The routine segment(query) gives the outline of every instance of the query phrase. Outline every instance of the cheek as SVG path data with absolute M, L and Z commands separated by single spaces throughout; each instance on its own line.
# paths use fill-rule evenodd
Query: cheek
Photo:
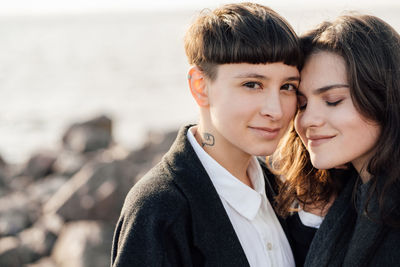
M 281 100 L 281 104 L 284 116 L 287 120 L 289 120 L 293 119 L 297 109 L 297 97 L 295 96 L 287 96 Z
M 346 124 L 343 125 L 343 131 L 342 133 L 347 143 L 354 146 L 360 145 L 371 148 L 375 145 L 379 137 L 380 133 L 380 127 L 364 120 L 358 117 L 353 117 L 353 119 L 346 119 Z

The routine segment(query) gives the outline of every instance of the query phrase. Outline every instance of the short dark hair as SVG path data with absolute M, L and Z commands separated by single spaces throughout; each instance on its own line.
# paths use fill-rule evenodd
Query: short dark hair
M 283 62 L 288 65 L 300 67 L 302 56 L 297 35 L 285 19 L 271 9 L 265 6 L 253 3 L 240 3 L 238 4 L 228 4 L 214 10 L 204 10 L 190 27 L 187 32 L 185 38 L 185 50 L 189 63 L 198 67 L 204 72 L 206 76 L 212 80 L 216 77 L 216 65 L 220 64 L 239 63 L 251 63 L 255 64 L 264 63 Z
M 375 152 L 367 166 L 367 170 L 372 176 L 372 185 L 369 200 L 374 193 L 378 196 L 381 219 L 388 224 L 399 226 L 400 222 L 391 204 L 395 203 L 398 209 L 400 205 L 400 169 L 398 165 L 400 161 L 400 35 L 388 24 L 375 16 L 353 14 L 340 17 L 332 22 L 325 22 L 320 25 L 300 38 L 301 45 L 306 63 L 310 55 L 322 51 L 331 52 L 341 56 L 346 64 L 347 77 L 350 87 L 350 94 L 355 107 L 362 116 L 378 124 L 382 130 L 375 146 Z M 290 177 L 292 190 L 285 190 L 279 200 L 281 206 L 289 207 L 290 203 L 285 202 L 290 194 L 295 194 L 295 190 L 304 192 L 303 199 L 329 201 L 332 194 L 336 194 L 338 188 L 337 183 L 343 183 L 325 170 L 312 169 L 307 151 L 292 128 L 283 150 L 289 153 L 296 151 L 297 157 L 288 156 L 281 162 L 280 166 L 297 166 L 298 172 L 292 169 L 289 173 L 298 174 Z M 298 175 L 300 173 L 307 173 L 307 175 Z M 290 159 L 290 163 L 284 161 Z M 317 177 L 324 177 L 322 180 Z M 368 210 L 365 206 L 367 214 Z

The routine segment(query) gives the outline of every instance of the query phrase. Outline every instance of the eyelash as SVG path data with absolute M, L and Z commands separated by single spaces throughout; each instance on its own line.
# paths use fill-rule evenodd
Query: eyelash
M 243 86 L 253 90 L 262 89 L 263 89 L 263 87 L 261 83 L 257 82 L 247 82 L 243 84 Z M 255 88 L 257 86 L 260 88 Z
M 325 101 L 327 105 L 332 107 L 336 106 L 342 102 L 344 100 L 342 99 L 334 102 L 331 102 Z M 305 109 L 307 105 L 307 103 L 306 103 L 302 105 L 299 105 L 298 103 L 298 109 L 301 111 Z
M 251 89 L 263 89 L 262 83 L 256 82 L 247 82 L 242 85 L 244 86 Z M 287 86 L 292 86 L 292 89 L 284 89 L 287 91 L 297 91 L 298 89 L 297 85 L 293 84 L 285 84 L 280 88 L 282 89 Z M 259 86 L 259 88 L 255 88 L 255 86 Z
M 329 106 L 336 106 L 340 103 L 341 103 L 343 99 L 333 102 L 330 102 L 326 101 L 326 104 Z
M 298 89 L 297 85 L 288 83 L 289 84 L 284 84 L 281 88 L 285 87 L 286 86 L 291 86 L 294 88 L 290 90 L 291 89 L 287 89 L 287 91 L 296 91 L 296 93 Z

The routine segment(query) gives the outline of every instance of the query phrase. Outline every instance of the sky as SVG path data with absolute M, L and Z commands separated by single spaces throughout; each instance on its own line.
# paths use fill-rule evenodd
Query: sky
M 212 8 L 225 3 L 238 2 L 242 1 L 228 0 L 154 0 L 150 1 L 140 0 L 0 0 L 0 15 L 41 14 L 74 13 L 106 11 L 115 10 L 114 11 L 131 9 L 136 10 L 169 10 L 184 9 L 203 8 L 208 7 Z M 369 6 L 369 7 L 378 6 L 391 6 L 395 5 L 400 6 L 397 0 L 382 0 L 378 1 L 374 0 L 337 0 L 328 2 L 315 0 L 260 0 L 256 2 L 271 6 L 299 6 L 299 8 L 309 6 L 321 6 L 323 2 L 326 7 L 333 6 L 345 8 L 353 8 Z

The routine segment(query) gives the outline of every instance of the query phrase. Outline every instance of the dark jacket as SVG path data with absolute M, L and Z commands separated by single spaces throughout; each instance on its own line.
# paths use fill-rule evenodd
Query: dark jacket
M 190 125 L 181 129 L 176 140 L 169 151 L 157 165 L 131 189 L 126 199 L 118 222 L 115 231 L 112 252 L 112 266 L 186 266 L 219 266 L 242 267 L 249 266 L 247 259 L 223 205 L 210 179 L 185 135 Z M 266 180 L 266 191 L 270 200 L 273 195 L 274 179 Z
M 331 267 L 338 266 L 358 267 L 359 266 L 400 266 L 400 233 L 399 229 L 390 227 L 379 222 L 378 202 L 375 196 L 371 198 L 368 208 L 372 220 L 366 216 L 363 208 L 368 196 L 369 184 L 358 186 L 359 190 L 354 200 L 353 193 L 357 180 L 354 176 L 347 184 L 330 209 L 319 229 L 316 233 L 305 262 L 305 266 L 316 266 L 320 267 L 327 266 Z

